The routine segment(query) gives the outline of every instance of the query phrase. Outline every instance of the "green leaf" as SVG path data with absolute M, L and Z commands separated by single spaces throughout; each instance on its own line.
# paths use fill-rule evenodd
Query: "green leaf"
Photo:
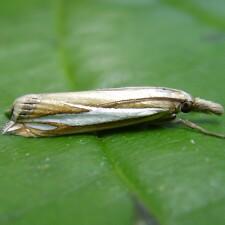
M 186 90 L 194 95 L 217 101 L 225 105 L 224 84 L 225 21 L 224 12 L 225 4 L 223 0 L 208 1 L 180 0 L 85 0 L 81 1 L 15 0 L 2 2 L 0 9 L 0 88 L 1 92 L 0 109 L 1 113 L 0 122 L 2 126 L 6 121 L 4 113 L 16 97 L 28 93 L 71 91 L 108 87 L 131 86 L 165 86 Z M 166 126 L 156 128 L 139 126 L 94 134 L 86 134 L 55 138 L 31 139 L 13 136 L 0 136 L 0 224 L 27 225 L 73 224 L 82 225 L 134 225 L 140 222 L 137 215 L 137 202 L 143 205 L 152 223 L 164 225 L 185 225 L 196 224 L 201 225 L 224 224 L 225 218 L 224 210 L 225 206 L 225 155 L 224 140 L 205 136 L 194 131 L 176 125 Z M 197 122 L 208 129 L 225 133 L 225 118 L 206 115 L 180 115 Z M 145 224 L 150 224 L 148 219 L 144 219 Z

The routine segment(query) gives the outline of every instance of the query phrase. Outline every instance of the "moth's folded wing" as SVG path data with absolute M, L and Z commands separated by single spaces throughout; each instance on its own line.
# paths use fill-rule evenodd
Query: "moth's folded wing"
M 136 109 L 130 108 L 128 109 L 106 108 L 88 107 L 89 111 L 77 113 L 66 113 L 62 114 L 48 115 L 37 118 L 30 119 L 33 122 L 49 124 L 55 124 L 67 126 L 85 126 L 94 125 L 117 122 L 118 121 L 126 121 L 136 123 L 135 121 L 146 118 L 149 121 L 159 119 L 160 117 L 164 117 L 170 114 L 170 111 L 160 108 L 150 108 Z
M 68 134 L 80 133 L 96 131 L 127 126 L 149 121 L 152 122 L 158 121 L 162 119 L 168 118 L 171 114 L 168 110 L 157 108 L 131 109 L 116 109 L 96 108 L 92 107 L 86 112 L 75 113 L 69 114 L 61 114 L 49 115 L 40 117 L 24 119 L 23 122 L 15 122 L 11 121 L 11 123 L 7 125 L 3 131 L 6 134 L 10 134 L 10 133 L 29 137 L 30 136 L 58 136 Z
M 71 104 L 66 101 L 61 101 L 52 99 L 44 98 L 43 100 L 41 95 L 26 95 L 16 100 L 13 105 L 12 110 L 11 116 L 13 121 L 17 121 L 21 122 L 35 118 L 43 117 L 44 116 L 49 115 L 64 114 L 68 114 L 86 112 L 88 111 L 88 109 L 77 106 L 73 104 Z

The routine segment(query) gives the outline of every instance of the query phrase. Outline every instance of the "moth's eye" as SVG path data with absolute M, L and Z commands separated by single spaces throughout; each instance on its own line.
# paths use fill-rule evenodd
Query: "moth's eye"
M 187 113 L 191 111 L 192 105 L 192 103 L 190 102 L 183 102 L 181 105 L 181 110 L 183 113 Z

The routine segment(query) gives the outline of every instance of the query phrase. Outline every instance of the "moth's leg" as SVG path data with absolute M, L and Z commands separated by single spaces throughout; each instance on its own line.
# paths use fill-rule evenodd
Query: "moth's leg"
M 209 131 L 190 121 L 189 120 L 185 120 L 180 118 L 178 118 L 174 121 L 180 123 L 188 127 L 198 131 L 206 135 L 212 136 L 220 138 L 225 138 L 225 135 L 223 134 L 221 134 Z

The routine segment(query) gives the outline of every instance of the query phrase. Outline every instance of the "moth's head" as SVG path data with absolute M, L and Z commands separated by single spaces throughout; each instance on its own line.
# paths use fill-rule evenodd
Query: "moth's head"
M 188 112 L 192 111 L 197 112 L 208 113 L 212 113 L 217 115 L 221 115 L 224 113 L 224 109 L 223 106 L 217 103 L 210 101 L 199 98 L 194 98 L 193 101 L 185 101 L 181 103 L 180 108 L 181 112 L 187 113 Z

